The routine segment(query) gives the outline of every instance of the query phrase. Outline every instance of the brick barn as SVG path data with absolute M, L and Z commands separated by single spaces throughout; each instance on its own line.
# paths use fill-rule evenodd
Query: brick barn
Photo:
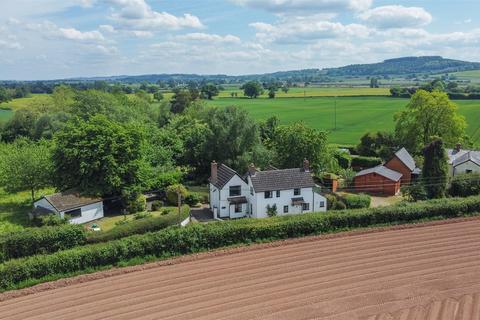
M 403 148 L 397 151 L 391 160 L 387 162 L 384 166 L 389 169 L 396 171 L 402 174 L 401 185 L 408 184 L 420 174 L 420 170 L 416 166 L 415 160 L 413 158 L 405 148 Z
M 362 192 L 372 194 L 379 194 L 391 196 L 396 195 L 400 192 L 402 174 L 398 172 L 381 165 L 379 166 L 361 171 L 355 176 L 354 181 L 355 188 L 358 192 Z

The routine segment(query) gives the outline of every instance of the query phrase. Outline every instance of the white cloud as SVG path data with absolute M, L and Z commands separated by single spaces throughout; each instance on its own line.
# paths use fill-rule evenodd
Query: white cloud
M 291 15 L 292 14 L 313 15 L 321 13 L 338 13 L 346 11 L 362 11 L 368 9 L 374 0 L 231 0 L 232 2 L 242 6 L 265 10 L 279 14 Z
M 76 29 L 72 28 L 59 28 L 58 31 L 58 35 L 63 38 L 71 40 L 84 41 L 101 41 L 105 40 L 104 36 L 98 31 L 92 31 L 82 32 Z
M 288 19 L 274 25 L 263 23 L 253 23 L 249 25 L 257 30 L 256 37 L 260 40 L 266 42 L 289 43 L 298 43 L 306 41 L 313 41 L 318 39 L 331 38 L 366 38 L 371 32 L 371 30 L 365 26 L 358 24 L 349 24 L 345 25 L 338 22 L 322 21 L 318 21 L 315 19 Z
M 110 18 L 125 28 L 130 28 L 136 30 L 174 29 L 173 30 L 185 28 L 203 28 L 204 26 L 198 17 L 187 13 L 182 16 L 175 16 L 166 12 L 159 12 L 155 11 L 143 0 L 103 0 L 115 7 L 114 11 Z
M 0 49 L 22 49 L 22 46 L 17 42 L 9 40 L 4 40 L 0 39 Z
M 221 43 L 240 43 L 241 41 L 239 37 L 231 35 L 227 35 L 223 36 L 215 34 L 199 33 L 188 33 L 190 34 L 181 35 L 176 37 L 176 39 L 197 42 Z
M 410 28 L 421 27 L 430 24 L 433 18 L 431 14 L 421 7 L 406 7 L 398 5 L 391 5 L 387 6 L 383 6 L 374 8 L 360 14 L 359 17 L 368 23 L 382 29 L 395 28 Z
M 114 27 L 110 25 L 101 25 L 100 24 L 99 29 L 102 31 L 106 33 L 115 33 L 116 31 Z

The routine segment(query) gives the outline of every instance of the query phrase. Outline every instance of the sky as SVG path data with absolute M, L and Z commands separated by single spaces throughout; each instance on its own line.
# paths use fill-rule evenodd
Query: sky
M 404 56 L 440 55 L 444 57 L 472 61 L 480 61 L 480 0 L 423 0 L 419 1 L 395 0 L 0 0 L 0 79 L 19 80 L 58 79 L 76 77 L 170 73 L 222 74 L 235 75 L 313 68 L 327 68 L 359 63 L 371 63 Z

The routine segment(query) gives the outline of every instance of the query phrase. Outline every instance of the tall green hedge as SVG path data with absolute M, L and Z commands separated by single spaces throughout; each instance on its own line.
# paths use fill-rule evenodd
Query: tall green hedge
M 456 197 L 463 197 L 467 196 L 480 195 L 480 173 L 472 173 L 470 174 L 465 174 L 456 176 L 452 179 L 449 191 L 449 195 Z
M 461 199 L 438 200 L 371 209 L 364 209 L 330 213 L 316 213 L 259 220 L 249 220 L 190 225 L 185 228 L 170 227 L 158 232 L 138 235 L 104 243 L 74 248 L 48 255 L 36 256 L 9 261 L 0 266 L 0 289 L 9 289 L 26 280 L 41 279 L 47 276 L 61 275 L 114 265 L 127 260 L 149 256 L 164 257 L 191 253 L 233 245 L 262 241 L 298 237 L 341 230 L 371 226 L 380 224 L 403 223 L 424 219 L 445 218 L 473 215 L 480 212 L 480 196 Z
M 371 203 L 371 198 L 369 195 L 363 194 L 348 194 L 341 197 L 343 201 L 348 209 L 356 209 L 369 208 Z
M 380 158 L 374 157 L 357 156 L 352 158 L 351 166 L 354 168 L 363 169 L 365 169 L 375 167 L 382 164 L 382 160 Z
M 71 248 L 76 246 L 85 244 L 87 236 L 83 227 L 78 225 L 64 225 L 64 226 L 33 228 L 29 228 L 25 230 L 9 233 L 0 237 L 0 262 L 2 261 L 39 254 L 50 253 Z

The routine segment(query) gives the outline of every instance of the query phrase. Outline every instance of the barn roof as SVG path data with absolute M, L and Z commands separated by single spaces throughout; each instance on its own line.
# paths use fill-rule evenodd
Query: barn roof
M 401 149 L 395 153 L 395 156 L 403 163 L 412 171 L 414 171 L 416 167 L 415 161 L 413 158 L 405 148 L 403 148 Z
M 356 177 L 365 176 L 365 175 L 374 174 L 374 173 L 396 182 L 400 180 L 403 175 L 400 173 L 396 171 L 390 169 L 382 165 L 376 167 L 364 170 L 357 173 Z
M 67 191 L 50 195 L 44 197 L 58 212 L 62 212 L 77 209 L 82 207 L 88 205 L 104 201 L 99 197 L 94 197 L 84 196 L 76 191 L 72 190 Z
M 455 167 L 466 162 L 470 161 L 480 166 L 480 152 L 469 151 L 465 153 L 464 153 L 460 156 L 455 158 L 452 163 L 454 167 Z

